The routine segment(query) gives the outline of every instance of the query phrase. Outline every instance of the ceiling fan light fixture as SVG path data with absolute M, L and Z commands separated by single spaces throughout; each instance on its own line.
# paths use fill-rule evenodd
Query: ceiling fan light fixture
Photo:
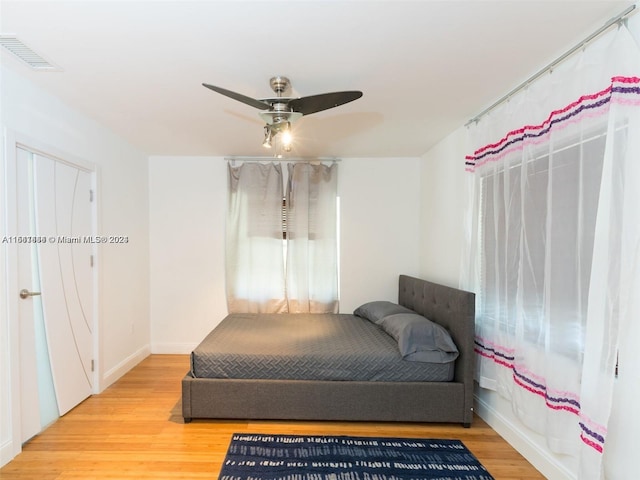
M 270 126 L 266 125 L 264 128 L 264 133 L 265 137 L 263 143 L 263 147 L 267 148 L 271 148 L 272 144 L 273 133 L 271 130 Z
M 290 122 L 284 121 L 272 124 L 268 124 L 264 126 L 264 136 L 263 146 L 266 148 L 271 148 L 274 140 L 277 140 L 277 145 L 281 146 L 284 151 L 289 152 L 291 151 L 293 138 L 291 132 L 291 127 Z
M 285 150 L 286 151 L 290 151 L 293 139 L 290 128 L 286 128 L 280 133 L 283 146 Z

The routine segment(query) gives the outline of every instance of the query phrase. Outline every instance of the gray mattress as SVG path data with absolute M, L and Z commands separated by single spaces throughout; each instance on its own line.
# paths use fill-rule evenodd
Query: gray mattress
M 254 379 L 356 381 L 407 382 L 440 382 L 452 380 L 454 373 L 454 362 L 443 364 L 403 361 L 395 340 L 376 325 L 357 316 L 344 314 L 233 314 L 226 317 L 191 353 L 191 376 L 197 378 Z

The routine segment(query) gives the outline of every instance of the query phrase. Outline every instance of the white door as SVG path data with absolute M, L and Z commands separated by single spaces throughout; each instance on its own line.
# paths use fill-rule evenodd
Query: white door
M 20 295 L 18 311 L 20 343 L 21 411 L 21 436 L 23 443 L 93 393 L 93 337 L 94 319 L 93 244 L 92 171 L 17 146 L 16 155 L 16 222 L 18 230 L 16 237 L 18 284 Z

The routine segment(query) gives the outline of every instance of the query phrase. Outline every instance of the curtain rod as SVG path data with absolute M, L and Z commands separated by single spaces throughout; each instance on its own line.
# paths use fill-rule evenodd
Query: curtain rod
M 290 158 L 286 157 L 250 157 L 230 156 L 228 157 L 224 157 L 224 161 L 234 161 L 249 162 L 253 161 L 258 162 L 271 162 L 275 161 L 282 162 L 340 162 L 341 158 L 327 157 L 294 157 Z
M 602 26 L 582 41 L 542 69 L 512 90 L 501 98 L 468 121 L 465 125 L 465 127 L 475 122 L 499 105 L 506 101 L 512 96 L 549 71 L 566 59 L 578 50 L 584 47 L 590 42 L 614 25 L 619 23 L 635 10 L 636 6 L 635 4 L 629 7 L 625 10 L 608 21 Z

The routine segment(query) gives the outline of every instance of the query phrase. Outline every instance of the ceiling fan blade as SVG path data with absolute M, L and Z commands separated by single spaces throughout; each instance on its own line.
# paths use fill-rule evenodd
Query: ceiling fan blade
M 251 106 L 257 108 L 261 110 L 265 110 L 271 108 L 271 105 L 262 101 L 228 90 L 215 86 L 204 83 L 203 82 L 203 86 L 223 95 Z
M 295 111 L 307 115 L 342 105 L 362 97 L 363 93 L 359 91 L 345 91 L 341 92 L 337 92 L 321 94 L 293 99 L 288 102 L 288 105 Z

